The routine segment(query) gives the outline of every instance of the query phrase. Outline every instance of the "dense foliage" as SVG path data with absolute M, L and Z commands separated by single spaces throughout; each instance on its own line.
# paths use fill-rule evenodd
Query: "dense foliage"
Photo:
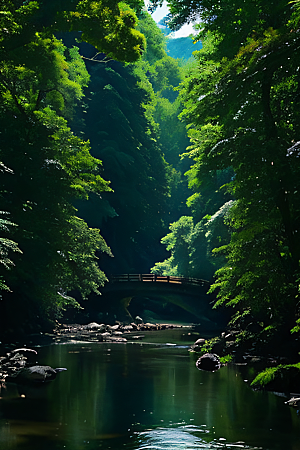
M 1 218 L 1 285 L 3 296 L 0 307 L 2 332 L 10 327 L 16 330 L 34 323 L 42 323 L 48 317 L 53 317 L 69 303 L 77 304 L 67 293 L 73 290 L 79 291 L 84 299 L 91 292 L 97 293 L 107 278 L 99 268 L 95 252 L 111 252 L 97 229 L 90 229 L 85 222 L 77 217 L 73 199 L 86 199 L 92 193 L 99 196 L 101 192 L 112 190 L 100 174 L 101 161 L 91 155 L 89 142 L 81 139 L 72 132 L 67 122 L 73 119 L 76 106 L 80 103 L 89 80 L 85 65 L 76 48 L 68 49 L 54 36 L 53 32 L 80 30 L 82 40 L 94 45 L 98 51 L 105 51 L 110 58 L 132 61 L 138 59 L 145 44 L 144 36 L 135 28 L 137 20 L 135 13 L 127 6 L 114 1 L 98 2 L 85 0 L 73 2 L 9 1 L 1 2 L 0 29 L 0 102 L 1 146 L 0 150 L 1 168 L 1 208 L 4 212 Z
M 197 17 L 202 23 L 198 38 L 203 41 L 203 49 L 196 53 L 197 65 L 182 85 L 181 97 L 185 105 L 183 115 L 189 123 L 190 148 L 189 157 L 195 161 L 188 174 L 196 196 L 192 200 L 194 205 L 202 199 L 208 186 L 217 175 L 232 169 L 233 175 L 225 181 L 222 189 L 233 199 L 224 218 L 231 235 L 230 241 L 216 249 L 214 254 L 226 256 L 226 262 L 217 272 L 216 281 L 212 289 L 216 291 L 218 296 L 217 305 L 224 304 L 233 307 L 236 312 L 234 323 L 248 323 L 245 316 L 254 317 L 264 329 L 298 330 L 296 323 L 299 317 L 299 271 L 300 247 L 299 220 L 299 142 L 299 10 L 295 7 L 299 2 L 273 1 L 229 2 L 225 0 L 213 1 L 202 0 L 198 2 L 170 0 L 168 4 L 171 12 L 169 26 L 174 28 Z
M 0 125 L 1 135 L 0 158 L 1 184 L 0 253 L 1 327 L 18 327 L 58 316 L 68 305 L 76 305 L 74 298 L 86 299 L 92 292 L 97 296 L 109 273 L 151 271 L 158 273 L 198 277 L 215 281 L 211 289 L 217 296 L 216 306 L 225 305 L 233 309 L 232 323 L 244 331 L 252 320 L 259 324 L 262 339 L 269 341 L 278 329 L 285 337 L 300 331 L 299 288 L 300 270 L 299 127 L 299 2 L 256 0 L 248 2 L 169 0 L 170 14 L 166 23 L 172 30 L 196 18 L 201 21 L 196 40 L 202 48 L 194 53 L 194 63 L 172 58 L 167 51 L 167 39 L 138 0 L 128 2 L 80 0 L 45 1 L 0 1 Z
M 185 127 L 177 119 L 182 106 L 174 89 L 184 79 L 180 63 L 166 54 L 166 38 L 139 1 L 118 2 L 112 1 L 73 0 L 44 2 L 40 1 L 1 2 L 0 122 L 1 126 L 0 166 L 1 174 L 0 194 L 1 198 L 0 245 L 1 331 L 27 331 L 58 317 L 65 308 L 79 305 L 93 293 L 97 296 L 107 279 L 105 274 L 117 272 L 147 272 L 159 256 L 166 254 L 159 242 L 169 223 L 185 211 L 186 187 L 181 174 L 186 169 L 179 157 L 188 143 Z
M 133 65 L 123 65 L 114 61 L 106 61 L 103 54 L 91 59 L 92 48 L 80 45 L 80 51 L 85 57 L 91 80 L 85 102 L 87 107 L 84 115 L 86 136 L 90 139 L 92 146 L 92 154 L 103 161 L 105 178 L 110 180 L 114 193 L 103 194 L 101 199 L 94 196 L 87 202 L 76 203 L 80 214 L 92 226 L 100 227 L 105 239 L 110 244 L 114 258 L 101 257 L 101 265 L 107 273 L 129 273 L 147 272 L 160 255 L 165 256 L 165 252 L 159 242 L 169 223 L 180 215 L 180 211 L 185 209 L 187 190 L 182 179 L 182 173 L 179 155 L 186 147 L 188 140 L 184 125 L 179 122 L 178 115 L 182 107 L 173 88 L 181 82 L 183 76 L 182 71 L 177 61 L 167 56 L 165 49 L 166 40 L 150 15 L 144 12 L 140 16 L 138 28 L 142 31 L 147 40 L 147 47 L 141 59 Z
M 91 63 L 88 67 L 91 75 L 90 94 L 86 100 L 88 108 L 85 116 L 86 134 L 92 145 L 92 154 L 103 161 L 104 176 L 111 181 L 114 194 L 103 194 L 100 199 L 93 195 L 90 201 L 79 205 L 79 212 L 91 226 L 101 227 L 102 232 L 112 249 L 114 259 L 105 259 L 104 266 L 108 273 L 135 273 L 140 271 L 147 272 L 149 268 L 149 260 L 155 259 L 155 251 L 159 250 L 157 245 L 163 224 L 168 193 L 167 166 L 157 141 L 157 135 L 151 112 L 147 111 L 151 98 L 151 87 L 147 79 L 142 80 L 132 67 L 125 67 L 116 61 L 107 64 Z

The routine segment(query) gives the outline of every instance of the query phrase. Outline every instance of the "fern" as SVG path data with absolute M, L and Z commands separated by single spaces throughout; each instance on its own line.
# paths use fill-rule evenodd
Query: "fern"
M 12 260 L 10 259 L 9 254 L 12 252 L 16 252 L 23 253 L 19 248 L 17 243 L 10 239 L 4 237 L 0 237 L 0 262 L 6 269 L 10 269 L 14 264 Z M 17 225 L 6 219 L 0 218 L 0 233 L 6 233 L 10 231 L 10 228 Z M 0 290 L 10 290 L 3 279 L 2 277 L 0 280 Z M 9 213 L 0 210 L 0 215 L 8 214 Z

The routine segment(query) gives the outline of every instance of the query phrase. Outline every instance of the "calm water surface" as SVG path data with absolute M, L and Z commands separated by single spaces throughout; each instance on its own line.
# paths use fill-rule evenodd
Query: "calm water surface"
M 55 345 L 39 348 L 39 363 L 58 367 L 67 367 L 67 372 L 60 373 L 55 381 L 43 388 L 19 389 L 12 384 L 1 390 L 0 409 L 0 450 L 109 450 L 161 450 L 227 448 L 260 448 L 264 450 L 300 450 L 300 418 L 295 410 L 285 405 L 284 399 L 271 393 L 253 392 L 245 383 L 238 367 L 232 366 L 224 367 L 213 374 L 197 370 L 195 366 L 195 356 L 187 352 L 188 336 L 182 336 L 184 331 L 180 329 L 172 332 L 166 331 L 149 335 L 143 340 L 151 343 L 101 344 L 78 343 Z

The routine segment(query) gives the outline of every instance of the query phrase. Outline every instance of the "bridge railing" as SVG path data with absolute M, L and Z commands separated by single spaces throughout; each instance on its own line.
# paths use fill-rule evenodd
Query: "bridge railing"
M 153 282 L 166 283 L 183 284 L 203 286 L 207 286 L 209 283 L 208 281 L 196 278 L 189 277 L 163 276 L 155 274 L 116 274 L 118 275 L 113 275 L 109 278 L 110 282 L 114 283 L 125 282 Z

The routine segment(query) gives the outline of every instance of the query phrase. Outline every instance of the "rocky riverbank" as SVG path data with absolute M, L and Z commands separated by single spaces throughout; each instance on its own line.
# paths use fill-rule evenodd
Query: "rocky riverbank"
M 188 351 L 195 353 L 195 359 L 207 354 L 215 355 L 219 359 L 221 364 L 234 364 L 240 366 L 241 371 L 245 373 L 246 381 L 252 389 L 264 389 L 269 391 L 286 393 L 287 395 L 300 392 L 300 366 L 298 353 L 285 351 L 288 345 L 282 346 L 274 345 L 270 342 L 268 346 L 262 346 L 259 335 L 250 335 L 248 339 L 241 339 L 241 333 L 237 330 L 232 330 L 227 332 L 223 332 L 218 336 L 207 340 L 203 338 L 198 338 Z M 251 366 L 251 370 L 246 369 Z
M 197 338 L 188 349 L 195 358 L 196 367 L 201 370 L 215 371 L 225 364 L 234 364 L 239 366 L 245 380 L 250 387 L 254 389 L 260 388 L 285 393 L 287 398 L 294 397 L 286 403 L 299 408 L 299 394 L 295 395 L 300 389 L 300 367 L 299 363 L 290 364 L 287 358 L 280 355 L 260 354 L 256 352 L 256 346 L 242 345 L 239 339 L 239 334 L 234 331 L 222 332 L 220 336 L 209 339 L 201 336 L 200 330 L 195 327 L 187 327 L 183 325 L 152 323 L 139 323 L 133 322 L 129 325 L 120 323 L 113 325 L 93 322 L 85 325 L 81 324 L 58 324 L 52 332 L 43 333 L 35 338 L 41 340 L 35 344 L 29 339 L 27 346 L 40 346 L 43 339 L 45 345 L 83 342 L 94 343 L 124 343 L 142 340 L 163 330 L 182 329 L 182 336 L 187 336 L 183 340 L 191 342 L 191 338 Z M 37 364 L 37 352 L 27 347 L 24 341 L 23 348 L 16 348 L 16 344 L 10 344 L 0 358 L 0 381 L 4 381 L 7 377 L 12 377 L 25 367 Z M 11 348 L 15 349 L 6 351 Z
M 0 357 L 0 382 L 4 382 L 7 377 L 12 377 L 19 373 L 19 371 L 29 366 L 36 364 L 37 356 L 37 351 L 32 349 L 26 348 L 19 348 L 11 350 L 4 355 Z
M 18 373 L 28 367 L 34 366 L 38 363 L 37 358 L 37 351 L 27 347 L 27 345 L 34 346 L 47 345 L 55 343 L 59 344 L 66 343 L 82 342 L 97 343 L 123 343 L 141 340 L 146 336 L 147 332 L 175 329 L 184 327 L 183 325 L 167 324 L 139 323 L 123 324 L 121 323 L 113 325 L 103 324 L 93 322 L 86 325 L 78 324 L 58 324 L 56 328 L 52 332 L 29 336 L 27 343 L 21 343 L 24 347 L 18 348 L 16 343 L 7 344 L 2 349 L 2 357 L 0 353 L 0 383 L 9 378 L 15 377 Z
M 178 328 L 182 328 L 182 325 L 168 324 L 138 323 L 133 323 L 126 325 L 121 323 L 113 325 L 100 324 L 93 322 L 86 325 L 74 324 L 61 324 L 51 333 L 47 333 L 47 336 L 51 337 L 53 341 L 58 343 L 75 341 L 98 342 L 108 342 L 125 343 L 128 341 L 141 340 L 145 335 L 142 333 L 150 331 L 157 331 Z

